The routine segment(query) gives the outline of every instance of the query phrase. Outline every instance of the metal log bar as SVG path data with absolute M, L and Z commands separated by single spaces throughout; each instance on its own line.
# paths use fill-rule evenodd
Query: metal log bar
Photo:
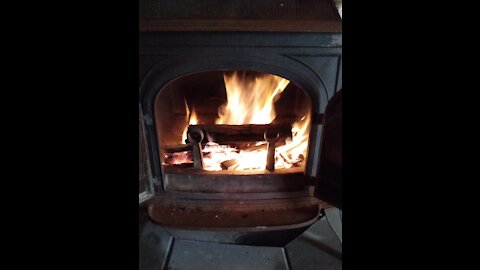
M 270 171 L 274 171 L 275 159 L 275 145 L 277 141 L 278 141 L 280 137 L 279 133 L 275 131 L 271 132 L 271 130 L 267 130 L 266 132 L 265 130 L 264 137 L 265 139 L 268 143 L 267 154 L 266 169 Z
M 269 134 L 278 133 L 280 138 L 292 137 L 291 128 L 291 124 L 284 124 L 246 125 L 222 125 L 204 124 L 199 125 L 190 125 L 188 130 L 193 129 L 201 129 L 205 135 L 208 134 L 214 142 L 221 144 L 225 142 L 244 141 L 265 141 L 265 133 L 267 130 Z
M 204 137 L 203 131 L 197 128 L 193 128 L 188 130 L 188 135 L 187 133 L 188 140 L 191 144 L 192 145 L 193 157 L 193 164 L 195 169 L 202 170 L 204 166 L 203 162 L 203 158 L 202 149 L 201 143 Z

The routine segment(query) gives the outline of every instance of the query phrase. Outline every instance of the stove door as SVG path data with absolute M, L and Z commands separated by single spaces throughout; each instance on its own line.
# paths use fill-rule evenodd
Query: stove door
M 145 129 L 145 123 L 142 110 L 139 104 L 139 204 L 140 204 L 153 197 L 154 192 L 152 175 L 151 170 L 149 157 L 148 146 L 146 138 Z
M 325 111 L 323 124 L 320 154 L 315 192 L 316 197 L 329 203 L 338 208 L 342 209 L 342 90 L 339 90 L 330 100 Z

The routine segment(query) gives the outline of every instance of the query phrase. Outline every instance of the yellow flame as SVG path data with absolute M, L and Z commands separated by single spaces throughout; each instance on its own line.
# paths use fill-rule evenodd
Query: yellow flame
M 279 97 L 289 83 L 286 79 L 270 74 L 266 74 L 252 80 L 243 75 L 236 72 L 231 75 L 224 74 L 224 79 L 227 96 L 227 103 L 221 106 L 218 111 L 219 117 L 216 121 L 216 124 L 229 124 L 233 125 L 252 124 L 270 124 L 275 118 L 274 102 Z
M 264 169 L 266 165 L 267 151 L 267 146 L 266 142 L 257 142 L 255 146 L 261 145 L 265 146 L 261 149 L 253 151 L 247 151 L 241 150 L 239 151 L 235 148 L 224 145 L 220 145 L 216 143 L 208 142 L 203 150 L 204 154 L 204 169 L 210 171 L 217 171 L 222 170 L 221 164 L 225 161 L 232 160 L 236 160 L 236 164 L 228 170 L 241 170 Z
M 193 108 L 191 113 L 189 121 L 189 125 L 194 125 L 198 124 L 198 119 L 194 108 Z
M 308 141 L 310 129 L 310 123 L 311 117 L 309 112 L 306 116 L 302 117 L 300 121 L 295 122 L 292 126 L 292 140 L 287 140 L 285 145 L 276 148 L 276 155 L 277 159 L 275 165 L 276 169 L 277 168 L 283 167 L 288 168 L 292 167 L 292 164 L 298 161 L 303 160 L 306 158 L 307 151 L 308 147 Z
M 185 144 L 185 142 L 187 138 L 187 134 L 188 126 L 189 125 L 194 125 L 198 124 L 198 118 L 194 108 L 192 108 L 191 114 L 187 103 L 185 99 L 184 101 L 186 110 L 186 122 L 188 122 L 188 125 L 186 125 L 186 126 L 182 134 L 182 137 L 181 144 Z
M 225 74 L 224 79 L 227 95 L 227 103 L 221 106 L 218 111 L 219 116 L 215 122 L 217 124 L 243 125 L 248 124 L 269 124 L 276 118 L 274 104 L 289 83 L 286 79 L 270 74 L 266 74 L 253 79 L 239 73 L 234 73 L 230 75 Z M 253 151 L 241 150 L 225 145 L 221 145 L 209 141 L 204 148 L 204 169 L 214 171 L 222 170 L 222 163 L 231 160 L 235 160 L 234 165 L 230 166 L 228 170 L 240 170 L 265 169 L 267 153 L 267 142 L 257 142 Z M 285 145 L 276 147 L 275 162 L 275 168 L 290 168 L 306 159 L 311 118 L 309 112 L 292 125 L 292 138 L 287 138 Z M 198 118 L 193 108 L 191 114 L 185 100 L 186 115 L 188 124 L 198 124 Z M 183 129 L 182 144 L 186 142 L 188 125 Z
M 219 145 L 215 143 L 208 143 L 202 151 L 209 154 L 204 156 L 204 170 L 217 171 L 222 170 L 221 164 L 225 161 L 232 160 L 236 160 L 237 164 L 233 167 L 228 169 L 240 170 L 265 169 L 267 154 L 267 142 L 257 142 L 256 145 L 265 145 L 261 149 L 253 151 L 238 150 L 235 148 L 223 145 Z M 307 155 L 309 133 L 310 131 L 310 113 L 299 121 L 295 122 L 292 126 L 292 139 L 288 138 L 285 145 L 276 147 L 275 152 L 275 169 L 294 167 L 296 163 L 304 161 Z M 306 163 L 303 162 L 302 166 Z

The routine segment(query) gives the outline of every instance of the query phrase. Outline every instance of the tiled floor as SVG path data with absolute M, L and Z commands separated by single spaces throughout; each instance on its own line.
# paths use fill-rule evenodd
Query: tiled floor
M 294 270 L 306 269 L 304 270 L 315 269 L 335 270 L 342 269 L 342 247 L 339 239 L 337 235 L 327 222 L 326 218 L 322 218 L 296 239 L 290 243 L 285 247 L 291 267 Z
M 195 269 L 223 269 L 227 270 L 238 269 L 281 270 L 281 269 L 300 270 L 318 269 L 331 270 L 342 269 L 342 246 L 338 235 L 332 228 L 327 218 L 323 217 L 297 238 L 284 247 L 271 247 L 225 244 L 183 240 L 176 240 L 162 228 L 150 222 L 146 222 L 140 232 L 140 258 L 139 269 L 143 270 L 152 269 L 186 270 Z
M 279 270 L 288 269 L 285 255 L 282 248 L 276 247 L 264 247 L 211 243 L 179 240 L 174 242 L 172 253 L 169 260 L 167 269 L 178 269 L 185 270 L 208 269 L 229 270 L 254 269 Z

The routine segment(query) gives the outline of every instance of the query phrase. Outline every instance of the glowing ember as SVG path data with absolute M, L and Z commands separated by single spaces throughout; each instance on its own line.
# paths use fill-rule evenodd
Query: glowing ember
M 191 152 L 187 151 L 181 151 L 183 152 L 171 153 L 165 153 L 164 156 L 164 163 L 168 165 L 177 165 L 189 163 L 193 163 L 192 155 Z
M 258 150 L 250 151 L 239 150 L 236 148 L 224 145 L 219 145 L 215 143 L 208 142 L 202 152 L 204 156 L 204 169 L 206 170 L 213 171 L 222 170 L 222 164 L 228 161 L 235 160 L 233 167 L 228 169 L 238 170 L 261 169 L 266 167 L 267 147 L 266 142 L 257 142 L 255 146 L 263 145 L 264 147 Z
M 221 106 L 218 111 L 219 117 L 214 124 L 244 125 L 249 124 L 269 124 L 276 118 L 274 104 L 289 83 L 286 79 L 271 74 L 267 74 L 251 79 L 240 73 L 234 73 L 230 75 L 225 74 L 224 79 L 227 95 L 227 103 Z M 251 147 L 244 149 L 238 149 L 229 145 L 219 145 L 209 139 L 203 150 L 204 169 L 212 171 L 225 170 L 242 170 L 265 169 L 267 156 L 267 142 L 257 142 Z M 296 166 L 302 166 L 307 152 L 310 123 L 310 112 L 292 125 L 292 138 L 287 138 L 284 145 L 276 147 L 275 158 L 275 168 L 290 168 Z M 190 111 L 185 100 L 186 115 L 189 125 L 198 124 L 198 119 L 194 110 Z M 177 157 L 185 162 L 191 162 L 184 152 Z M 187 137 L 188 124 L 182 135 L 182 144 L 184 144 Z M 176 160 L 170 164 L 178 164 L 183 163 Z
M 293 164 L 303 161 L 306 156 L 308 145 L 309 131 L 311 115 L 309 114 L 306 116 L 302 117 L 300 121 L 296 122 L 292 125 L 292 139 L 286 141 L 286 145 L 282 146 L 276 148 L 276 160 L 275 167 L 278 168 L 283 168 L 281 167 L 289 168 L 293 166 Z

